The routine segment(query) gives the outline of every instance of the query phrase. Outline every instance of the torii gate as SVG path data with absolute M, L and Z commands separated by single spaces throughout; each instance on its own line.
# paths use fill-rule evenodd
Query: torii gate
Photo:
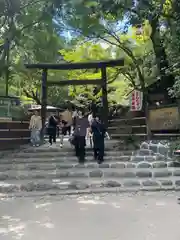
M 46 111 L 47 103 L 47 90 L 49 86 L 55 86 L 76 85 L 100 85 L 102 89 L 102 93 L 103 115 L 103 119 L 105 124 L 109 123 L 108 122 L 108 108 L 107 87 L 107 70 L 106 72 L 107 67 L 111 67 L 124 66 L 124 59 L 119 59 L 115 60 L 101 61 L 92 62 L 70 63 L 65 63 L 53 64 L 45 63 L 29 64 L 25 64 L 25 67 L 29 69 L 42 69 L 42 88 L 41 101 L 42 105 L 41 109 L 42 125 L 42 130 L 44 130 L 46 118 L 46 114 L 47 110 Z M 68 80 L 52 81 L 48 82 L 47 79 L 48 74 L 48 70 L 78 70 L 85 69 L 101 69 L 101 78 L 99 79 L 93 79 L 75 80 Z

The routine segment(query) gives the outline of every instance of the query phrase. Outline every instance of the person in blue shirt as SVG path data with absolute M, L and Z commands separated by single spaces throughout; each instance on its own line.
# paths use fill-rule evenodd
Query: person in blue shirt
M 106 131 L 105 125 L 101 122 L 98 116 L 96 116 L 93 120 L 91 124 L 91 131 L 93 135 L 93 148 L 95 161 L 96 159 L 99 164 L 101 164 L 104 160 L 104 150 L 105 146 L 104 142 Z

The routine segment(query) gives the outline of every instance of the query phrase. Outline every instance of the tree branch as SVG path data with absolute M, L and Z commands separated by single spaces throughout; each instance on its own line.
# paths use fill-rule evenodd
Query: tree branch
M 107 84 L 111 84 L 112 83 L 116 80 L 119 75 L 120 73 L 121 75 L 122 69 L 117 69 L 117 71 L 111 80 L 108 81 Z
M 35 102 L 39 105 L 41 105 L 41 101 L 40 100 L 37 96 L 37 95 L 33 90 L 29 91 L 24 88 L 23 87 L 23 91 L 24 93 L 27 97 L 32 99 L 36 101 Z
M 129 72 L 125 72 L 127 73 L 122 73 L 132 84 L 135 90 L 136 88 L 137 90 L 137 87 L 133 77 Z
M 35 1 L 31 1 L 24 5 L 20 7 L 20 11 L 30 6 L 31 5 L 32 6 L 38 3 L 42 2 L 42 0 L 37 0 Z
M 118 37 L 111 32 L 110 30 L 106 29 L 105 28 L 106 34 L 107 34 L 114 39 L 115 39 L 116 42 L 113 42 L 106 38 L 101 36 L 102 35 L 96 35 L 94 32 L 94 35 L 104 41 L 121 49 L 131 58 L 137 70 L 139 78 L 141 85 L 143 91 L 145 87 L 145 81 L 142 73 L 137 60 L 133 54 L 133 53 L 129 48 L 125 47 L 123 43 L 120 41 L 119 37 Z

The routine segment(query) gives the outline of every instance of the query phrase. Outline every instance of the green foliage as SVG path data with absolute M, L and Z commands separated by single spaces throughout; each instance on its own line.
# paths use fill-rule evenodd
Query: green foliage
M 79 1 L 72 5 L 70 10 L 65 9 L 72 14 L 63 19 L 68 27 L 69 28 L 87 39 L 104 42 L 111 46 L 116 53 L 117 57 L 121 56 L 124 57 L 128 66 L 125 71 L 126 75 L 130 73 L 133 87 L 144 90 L 145 87 L 155 81 L 160 80 L 168 85 L 167 82 L 169 81 L 173 82 L 175 80 L 173 72 L 170 65 L 171 61 L 168 54 L 167 49 L 169 44 L 166 45 L 166 33 L 170 31 L 175 27 L 179 14 L 179 7 L 177 1 L 164 0 L 136 1 L 129 0 L 115 1 L 105 0 L 96 1 L 89 0 L 85 1 Z M 132 24 L 131 35 L 128 34 L 129 24 Z M 124 22 L 124 27 L 120 26 L 122 21 Z M 176 15 L 174 15 L 174 11 L 176 11 Z M 140 32 L 137 37 L 138 30 Z M 128 19 L 125 22 L 124 18 Z
M 5 1 L 0 1 L 0 84 L 4 86 L 0 90 L 5 92 L 4 85 L 5 81 L 4 77 L 6 73 L 8 64 L 10 73 L 9 78 L 9 93 L 21 96 L 24 101 L 31 99 L 38 104 L 40 103 L 41 87 L 41 72 L 34 70 L 29 71 L 24 68 L 24 62 L 59 62 L 63 60 L 67 62 L 79 62 L 111 59 L 124 58 L 125 62 L 124 67 L 111 68 L 107 70 L 108 84 L 109 102 L 127 103 L 128 93 L 133 89 L 139 89 L 144 91 L 145 87 L 159 79 L 165 82 L 177 80 L 174 86 L 170 91 L 171 95 L 178 97 L 180 96 L 180 75 L 178 63 L 180 59 L 180 5 L 178 1 L 164 0 L 135 1 L 129 0 L 116 1 L 104 0 L 73 0 L 52 0 L 48 1 L 44 0 L 13 0 Z M 48 104 L 60 105 L 65 100 L 72 100 L 79 104 L 83 104 L 86 106 L 93 101 L 100 103 L 101 95 L 100 88 L 96 87 L 96 94 L 94 94 L 94 86 L 80 86 L 76 87 L 71 86 L 62 88 L 56 87 L 50 88 L 48 92 Z M 49 71 L 48 77 L 48 81 L 54 80 L 71 79 L 95 79 L 101 77 L 101 73 L 96 70 L 80 70 L 76 71 Z M 72 35 L 73 39 L 68 42 L 63 36 L 62 31 L 69 31 Z M 10 50 L 10 58 L 7 57 Z
M 4 1 L 2 5 L 0 19 L 0 60 L 1 63 L 0 68 L 0 82 L 4 87 L 2 88 L 5 95 L 5 80 L 3 77 L 6 73 L 4 66 L 9 65 L 10 76 L 9 79 L 9 94 L 11 94 L 12 87 L 15 95 L 21 96 L 25 101 L 30 99 L 39 104 L 40 102 L 41 82 L 41 73 L 38 71 L 29 71 L 24 68 L 24 63 L 33 62 L 58 62 L 60 57 L 58 50 L 64 46 L 64 38 L 59 36 L 59 30 L 53 20 L 54 14 L 54 1 L 49 2 L 42 0 L 38 1 L 34 0 L 12 0 L 14 1 Z M 62 96 L 66 97 L 68 89 L 60 90 L 53 88 L 49 91 L 48 98 L 49 103 L 57 103 L 62 100 Z M 57 73 L 50 74 L 50 78 L 54 80 L 55 79 L 61 80 L 63 74 Z M 6 48 L 7 38 L 10 46 L 10 56 L 8 64 L 7 62 L 7 57 L 8 53 Z M 9 2 L 9 5 L 6 4 Z M 11 15 L 8 13 L 11 12 Z
M 78 44 L 74 49 L 70 50 L 61 50 L 60 52 L 63 56 L 66 61 L 71 62 L 91 61 L 98 60 L 102 60 L 109 59 L 113 58 L 114 53 L 111 48 L 101 43 L 85 42 L 87 43 Z M 129 80 L 124 77 L 121 73 L 121 70 L 125 67 L 117 68 L 109 68 L 107 71 L 108 83 L 109 81 L 108 88 L 108 93 L 109 91 L 108 97 L 110 104 L 113 100 L 118 103 L 122 103 L 126 101 L 125 97 L 128 91 L 130 93 L 130 84 Z M 96 95 L 93 92 L 95 86 L 91 86 L 85 85 L 87 86 L 75 86 L 77 87 L 71 86 L 69 88 L 69 95 L 76 99 L 76 104 L 84 104 L 87 106 L 93 101 L 99 102 L 102 95 L 101 91 L 98 91 Z M 74 71 L 68 71 L 68 79 L 79 79 L 80 82 L 82 78 L 83 79 L 97 79 L 101 78 L 101 72 L 96 70 L 78 70 Z

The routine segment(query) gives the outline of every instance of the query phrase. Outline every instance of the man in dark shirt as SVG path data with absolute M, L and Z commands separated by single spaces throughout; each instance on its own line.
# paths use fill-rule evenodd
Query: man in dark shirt
M 89 126 L 89 123 L 87 117 L 85 117 L 83 112 L 81 111 L 79 111 L 76 120 L 74 131 L 73 136 L 74 134 L 74 142 L 76 154 L 77 158 L 78 156 L 79 162 L 80 163 L 84 163 L 85 161 L 85 150 L 86 142 L 85 137 L 86 139 L 87 130 Z
M 93 147 L 95 161 L 96 159 L 100 165 L 104 160 L 104 140 L 106 132 L 105 126 L 104 125 L 99 119 L 99 117 L 95 117 L 91 124 L 91 131 L 93 135 Z
M 55 115 L 51 115 L 48 122 L 48 128 L 49 142 L 51 146 L 53 141 L 55 144 L 56 142 L 56 136 L 58 121 L 57 117 Z

